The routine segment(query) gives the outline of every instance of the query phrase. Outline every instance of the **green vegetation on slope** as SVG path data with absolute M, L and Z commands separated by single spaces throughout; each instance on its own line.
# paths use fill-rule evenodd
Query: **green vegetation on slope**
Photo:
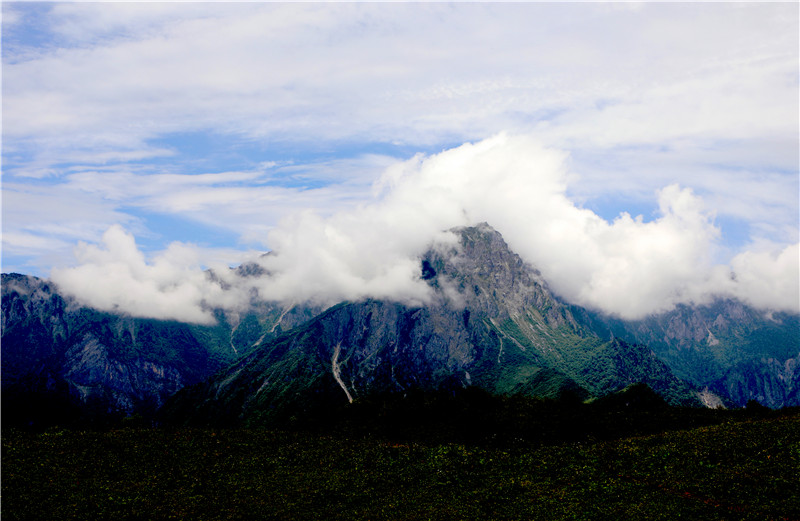
M 736 415 L 717 425 L 595 443 L 569 443 L 516 448 L 454 443 L 413 443 L 376 438 L 262 430 L 158 429 L 123 428 L 104 432 L 52 430 L 37 434 L 13 430 L 2 433 L 2 515 L 5 520 L 38 519 L 348 519 L 632 519 L 800 519 L 800 416 L 796 411 L 756 414 L 752 413 Z

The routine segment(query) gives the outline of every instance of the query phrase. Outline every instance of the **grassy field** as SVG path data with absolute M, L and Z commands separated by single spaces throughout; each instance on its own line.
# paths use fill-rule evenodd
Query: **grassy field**
M 268 430 L 154 429 L 119 428 L 102 432 L 52 429 L 40 434 L 6 429 L 2 434 L 2 519 L 10 520 L 191 519 L 407 520 L 556 519 L 704 519 L 800 520 L 800 415 L 794 414 L 757 419 L 743 419 L 710 426 L 618 440 L 508 448 L 448 443 L 427 444 Z

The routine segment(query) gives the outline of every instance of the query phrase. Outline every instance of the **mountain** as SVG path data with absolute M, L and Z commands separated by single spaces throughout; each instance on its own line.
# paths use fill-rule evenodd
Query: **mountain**
M 169 321 L 134 318 L 84 307 L 59 293 L 53 284 L 39 278 L 16 274 L 2 274 L 2 408 L 4 422 L 29 424 L 48 423 L 54 416 L 66 420 L 76 416 L 92 418 L 118 414 L 152 414 L 167 398 L 184 386 L 200 382 L 236 359 L 254 345 L 308 318 L 306 308 L 285 308 L 272 304 L 264 304 L 256 311 L 240 314 L 218 312 L 218 325 L 202 326 Z
M 453 230 L 459 241 L 454 245 L 432 247 L 421 259 L 421 274 L 432 290 L 432 301 L 424 306 L 409 306 L 399 303 L 372 300 L 339 304 L 279 337 L 264 343 L 206 382 L 181 391 L 165 407 L 164 416 L 184 422 L 258 425 L 314 412 L 363 397 L 385 392 L 431 391 L 475 386 L 496 394 L 518 394 L 555 397 L 568 392 L 579 397 L 602 396 L 642 381 L 673 403 L 701 405 L 697 391 L 673 375 L 668 367 L 647 347 L 617 339 L 605 340 L 579 323 L 568 306 L 552 295 L 540 274 L 511 252 L 499 233 L 486 224 Z
M 800 405 L 800 315 L 781 312 L 766 313 L 749 307 L 738 301 L 720 299 L 706 305 L 690 306 L 681 304 L 669 312 L 636 321 L 623 321 L 596 314 L 580 313 L 582 322 L 599 334 L 609 337 L 621 337 L 647 345 L 681 378 L 729 399 L 733 405 L 743 406 L 752 399 L 771 408 Z
M 421 280 L 430 287 L 431 298 L 424 306 L 374 300 L 341 303 L 328 309 L 260 301 L 256 295 L 243 312 L 216 311 L 217 324 L 207 326 L 138 318 L 88 308 L 63 295 L 47 280 L 16 274 L 2 274 L 2 413 L 5 421 L 35 424 L 106 415 L 150 414 L 165 403 L 165 414 L 179 421 L 260 424 L 310 413 L 378 394 L 457 390 L 470 386 L 493 394 L 588 399 L 608 395 L 636 383 L 645 383 L 671 404 L 743 406 L 752 399 L 771 407 L 800 405 L 800 316 L 760 312 L 735 301 L 721 300 L 705 306 L 679 306 L 671 312 L 635 321 L 623 321 L 563 302 L 551 292 L 541 274 L 510 250 L 499 233 L 485 224 L 452 230 L 454 241 L 433 245 L 420 259 Z M 235 269 L 240 277 L 270 276 L 254 263 Z M 207 276 L 222 283 L 211 270 Z

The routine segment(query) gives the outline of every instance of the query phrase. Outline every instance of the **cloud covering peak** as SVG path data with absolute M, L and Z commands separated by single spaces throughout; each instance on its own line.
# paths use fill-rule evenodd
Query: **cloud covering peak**
M 704 303 L 715 297 L 735 297 L 760 308 L 798 312 L 798 246 L 794 244 L 777 251 L 742 251 L 727 266 L 713 264 L 720 231 L 699 195 L 673 184 L 659 190 L 659 214 L 652 219 L 622 213 L 610 222 L 569 199 L 568 153 L 545 146 L 529 135 L 500 134 L 478 142 L 465 144 L 433 155 L 419 155 L 388 167 L 376 184 L 369 202 L 324 217 L 312 212 L 300 212 L 285 219 L 267 235 L 272 254 L 254 258 L 270 275 L 257 278 L 238 278 L 228 269 L 214 271 L 227 282 L 225 290 L 201 269 L 201 260 L 191 246 L 175 243 L 148 262 L 136 246 L 132 236 L 116 225 L 107 231 L 100 246 L 82 244 L 76 252 L 79 266 L 53 270 L 52 279 L 66 292 L 95 307 L 152 317 L 208 323 L 211 307 L 234 308 L 244 306 L 253 287 L 263 299 L 283 302 L 312 301 L 321 304 L 372 297 L 421 304 L 428 298 L 428 288 L 419 279 L 419 256 L 436 241 L 451 240 L 445 230 L 485 221 L 495 227 L 518 254 L 540 270 L 554 291 L 570 302 L 631 319 L 669 310 L 679 303 Z

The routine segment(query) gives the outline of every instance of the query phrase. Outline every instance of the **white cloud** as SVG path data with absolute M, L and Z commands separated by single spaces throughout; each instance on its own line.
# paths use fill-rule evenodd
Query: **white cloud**
M 502 135 L 472 144 L 467 144 L 430 156 L 419 156 L 389 168 L 377 186 L 373 202 L 324 217 L 308 211 L 288 218 L 269 234 L 274 253 L 258 260 L 272 275 L 253 281 L 263 299 L 295 302 L 309 299 L 321 304 L 370 297 L 418 303 L 428 299 L 428 289 L 419 279 L 419 257 L 435 240 L 446 240 L 445 229 L 487 221 L 502 233 L 513 250 L 540 270 L 553 289 L 569 301 L 630 319 L 665 311 L 682 302 L 705 302 L 714 296 L 736 297 L 763 309 L 799 311 L 796 293 L 799 261 L 795 244 L 776 257 L 765 253 L 741 252 L 728 267 L 712 264 L 719 231 L 700 197 L 674 184 L 659 191 L 659 217 L 651 221 L 621 213 L 612 223 L 576 205 L 566 195 L 565 153 L 544 147 L 531 137 Z M 80 294 L 90 277 L 96 282 L 84 299 L 136 313 L 170 312 L 175 319 L 176 301 L 202 320 L 201 302 L 234 306 L 237 297 L 208 287 L 207 279 L 184 258 L 188 250 L 178 245 L 148 265 L 129 236 L 114 228 L 104 236 L 105 250 L 83 245 L 78 255 L 81 267 L 54 272 L 55 282 L 71 281 L 70 292 Z M 95 289 L 120 288 L 106 293 Z M 144 306 L 150 299 L 161 304 Z
M 89 135 L 112 139 L 123 136 L 132 146 L 168 132 L 206 129 L 269 138 L 405 140 L 416 145 L 479 138 L 504 129 L 530 131 L 538 112 L 559 109 L 566 112 L 544 129 L 543 134 L 606 146 L 624 142 L 651 142 L 706 134 L 745 137 L 776 131 L 796 131 L 789 105 L 796 105 L 796 22 L 791 5 L 758 6 L 745 9 L 723 5 L 651 5 L 634 12 L 614 11 L 591 5 L 513 4 L 500 5 L 382 4 L 264 4 L 258 5 L 60 4 L 45 18 L 64 42 L 59 51 L 5 66 L 8 136 L 52 138 L 71 132 L 74 147 Z M 615 101 L 601 110 L 597 102 Z
M 688 190 L 672 185 L 661 191 L 661 217 L 649 223 L 623 214 L 613 222 L 607 222 L 592 212 L 578 207 L 566 195 L 566 173 L 563 153 L 545 148 L 530 138 L 501 135 L 475 144 L 468 144 L 428 158 L 418 158 L 388 172 L 385 180 L 392 188 L 378 207 L 371 208 L 363 218 L 364 223 L 388 222 L 383 235 L 419 235 L 426 238 L 440 230 L 487 221 L 502 233 L 511 247 L 539 269 L 557 292 L 571 301 L 628 317 L 639 316 L 668 309 L 678 302 L 695 298 L 694 288 L 703 282 L 711 265 L 711 255 L 718 232 L 699 199 Z
M 800 270 L 798 266 L 800 259 L 800 245 L 794 244 L 777 250 L 767 251 L 746 251 L 734 257 L 730 264 L 730 270 L 723 267 L 716 267 L 710 284 L 713 290 L 739 299 L 758 308 L 767 309 L 797 311 L 800 306 Z
M 226 294 L 218 283 L 213 282 L 201 268 L 195 249 L 175 242 L 164 252 L 149 262 L 135 244 L 134 237 L 118 226 L 113 226 L 104 233 L 101 246 L 82 243 L 76 248 L 76 258 L 80 264 L 76 267 L 53 269 L 51 278 L 65 294 L 75 296 L 81 301 L 101 310 L 127 313 L 135 316 L 203 323 L 213 323 L 214 319 L 205 302 L 210 301 L 220 305 L 236 305 L 239 296 L 232 292 Z
M 798 259 L 784 252 L 779 270 L 768 271 L 765 256 L 745 252 L 735 258 L 730 268 L 713 265 L 719 232 L 701 198 L 688 189 L 672 184 L 659 191 L 659 217 L 650 221 L 622 214 L 611 223 L 575 205 L 566 195 L 565 155 L 526 137 L 501 135 L 481 142 L 462 146 L 430 157 L 419 156 L 389 169 L 378 186 L 382 198 L 374 204 L 324 220 L 309 216 L 284 224 L 269 237 L 277 253 L 264 262 L 284 280 L 284 287 L 302 287 L 304 280 L 314 281 L 313 291 L 326 293 L 326 281 L 338 279 L 339 298 L 347 298 L 347 281 L 356 284 L 359 295 L 370 294 L 364 281 L 380 280 L 382 270 L 401 265 L 406 267 L 405 276 L 413 273 L 413 261 L 443 229 L 485 221 L 498 228 L 513 249 L 538 268 L 556 291 L 570 301 L 628 318 L 636 318 L 670 309 L 680 302 L 706 302 L 714 295 L 740 298 L 759 307 L 795 311 L 800 304 L 790 298 L 798 270 Z M 719 270 L 734 271 L 741 283 L 733 285 L 717 278 Z M 757 285 L 755 281 L 772 276 L 772 283 Z

